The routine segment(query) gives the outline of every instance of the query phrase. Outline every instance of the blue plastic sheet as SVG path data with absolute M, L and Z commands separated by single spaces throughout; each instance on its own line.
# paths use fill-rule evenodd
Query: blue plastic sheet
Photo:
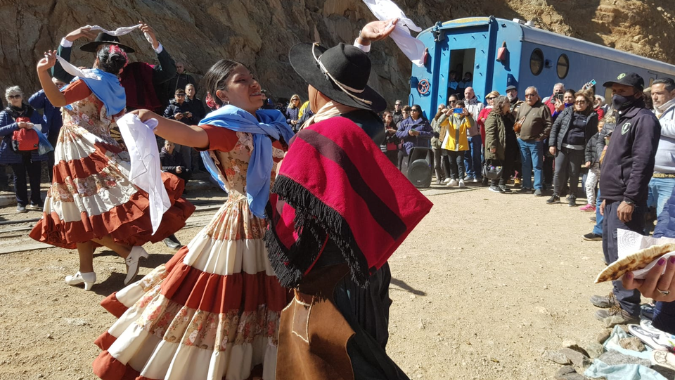
M 584 372 L 584 376 L 591 378 L 605 378 L 608 380 L 667 380 L 666 378 L 654 370 L 647 367 L 636 364 L 615 365 L 611 366 L 597 359 L 595 359 L 593 364 Z

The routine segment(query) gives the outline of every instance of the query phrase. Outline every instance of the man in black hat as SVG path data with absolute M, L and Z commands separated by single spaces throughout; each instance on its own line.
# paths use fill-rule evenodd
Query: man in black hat
M 617 232 L 618 228 L 643 233 L 645 224 L 644 216 L 648 194 L 648 185 L 653 173 L 660 134 L 660 125 L 658 120 L 650 110 L 646 109 L 643 99 L 644 79 L 635 73 L 621 73 L 615 81 L 604 82 L 604 87 L 612 87 L 612 107 L 618 111 L 615 129 L 607 149 L 600 178 L 600 190 L 602 201 L 600 211 L 604 217 L 603 222 L 603 251 L 606 263 L 610 264 L 618 260 Z M 640 295 L 638 291 L 625 289 L 620 280 L 613 282 L 613 290 L 608 297 L 594 296 L 590 301 L 596 306 L 610 308 L 596 312 L 596 318 L 604 322 L 606 326 L 639 322 L 640 306 Z
M 140 109 L 149 109 L 161 113 L 169 101 L 169 96 L 162 90 L 161 85 L 172 79 L 176 74 L 176 63 L 158 40 L 152 27 L 142 22 L 140 31 L 150 36 L 152 48 L 156 53 L 159 64 L 153 66 L 143 62 L 132 62 L 127 65 L 121 75 L 121 82 L 125 89 L 127 97 L 127 110 Z M 83 27 L 75 30 L 62 39 L 57 53 L 66 60 L 70 61 L 73 42 L 82 37 L 91 39 L 94 34 L 89 27 Z M 127 53 L 134 53 L 134 49 L 121 43 L 118 37 L 112 36 L 105 33 L 99 33 L 95 36 L 95 40 L 80 47 L 81 51 L 96 53 L 101 46 L 112 44 L 118 45 Z M 58 61 L 52 70 L 52 75 L 67 82 L 71 81 L 73 76 L 65 72 Z M 152 81 L 147 81 L 150 77 Z
M 510 85 L 506 87 L 506 94 L 508 99 L 509 99 L 511 106 L 511 110 L 512 114 L 516 114 L 518 110 L 518 109 L 523 102 L 523 101 L 518 98 L 518 92 L 516 86 L 512 85 Z

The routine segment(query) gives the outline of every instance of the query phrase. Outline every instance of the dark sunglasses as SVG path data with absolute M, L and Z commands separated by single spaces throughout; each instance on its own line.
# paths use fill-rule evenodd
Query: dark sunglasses
M 20 95 L 16 94 L 18 95 L 9 95 L 8 98 L 11 99 L 19 98 L 22 96 Z
M 494 99 L 494 97 L 486 97 L 486 100 L 490 100 Z
M 181 94 L 177 94 L 174 96 L 179 97 L 184 97 L 187 95 L 183 93 Z

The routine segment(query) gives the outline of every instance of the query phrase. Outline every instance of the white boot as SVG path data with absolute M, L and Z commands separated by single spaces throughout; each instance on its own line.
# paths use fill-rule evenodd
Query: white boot
M 96 273 L 92 272 L 82 273 L 78 271 L 75 275 L 71 276 L 66 276 L 65 280 L 66 284 L 73 286 L 84 284 L 84 290 L 91 290 L 91 288 L 96 281 Z
M 136 276 L 138 272 L 139 268 L 139 260 L 141 257 L 148 258 L 149 254 L 145 251 L 143 247 L 139 246 L 134 246 L 131 250 L 129 255 L 125 260 L 127 267 L 127 275 L 124 281 L 124 285 L 128 285 Z

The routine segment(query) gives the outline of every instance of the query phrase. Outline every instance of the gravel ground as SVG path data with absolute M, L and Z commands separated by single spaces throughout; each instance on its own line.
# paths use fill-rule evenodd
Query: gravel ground
M 390 260 L 393 278 L 390 294 L 394 302 L 391 309 L 389 354 L 412 379 L 551 379 L 559 366 L 542 358 L 543 350 L 560 348 L 563 340 L 589 341 L 603 328 L 593 317 L 594 308 L 587 300 L 592 294 L 609 292 L 608 285 L 593 285 L 594 276 L 603 268 L 601 242 L 584 242 L 581 236 L 591 230 L 590 215 L 564 205 L 545 205 L 546 197 L 536 198 L 530 194 L 499 194 L 480 188 L 465 191 L 436 188 L 424 192 L 436 205 Z M 98 305 L 104 297 L 121 288 L 125 273 L 123 261 L 111 252 L 98 250 L 95 259 L 98 281 L 91 292 L 65 285 L 62 278 L 77 271 L 77 257 L 74 251 L 55 248 L 0 255 L 0 362 L 0 379 L 93 379 L 90 365 L 100 350 L 92 342 L 116 320 Z M 168 260 L 174 252 L 161 244 L 145 246 L 152 256 L 141 263 L 141 275 Z M 178 239 L 187 243 L 200 229 L 192 226 L 177 233 Z M 0 217 L 12 220 L 14 207 L 0 208 Z M 200 220 L 216 211 L 205 210 L 190 219 Z M 0 240 L 6 240 L 18 233 L 1 235 L 8 226 L 0 226 Z M 31 240 L 22 240 L 13 244 L 28 244 Z

